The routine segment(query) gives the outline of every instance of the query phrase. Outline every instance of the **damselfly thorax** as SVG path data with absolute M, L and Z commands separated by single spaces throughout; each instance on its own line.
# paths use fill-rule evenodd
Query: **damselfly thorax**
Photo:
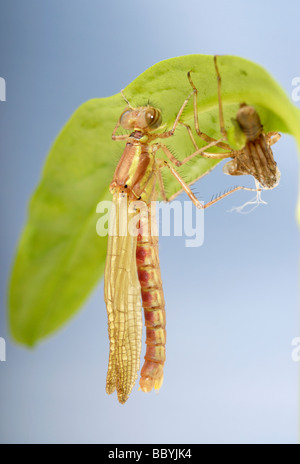
M 111 182 L 110 188 L 111 192 L 119 191 L 128 195 L 129 199 L 134 200 L 138 199 L 147 202 L 153 198 L 156 186 L 157 174 L 157 170 L 155 158 L 155 150 L 152 146 L 145 142 L 145 138 L 148 139 L 142 131 L 135 130 L 129 137 L 124 151 L 115 171 L 112 183 Z M 140 140 L 144 138 L 144 142 Z

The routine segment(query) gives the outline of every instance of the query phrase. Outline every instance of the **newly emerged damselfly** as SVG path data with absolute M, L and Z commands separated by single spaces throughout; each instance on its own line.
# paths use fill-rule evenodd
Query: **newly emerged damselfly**
M 171 137 L 174 133 L 184 109 L 190 97 L 185 100 L 178 113 L 171 130 L 157 133 L 163 120 L 159 108 L 148 106 L 133 108 L 123 95 L 128 106 L 120 117 L 112 135 L 113 140 L 126 141 L 125 149 L 115 171 L 110 187 L 113 198 L 114 212 L 114 226 L 118 229 L 122 198 L 126 197 L 125 206 L 129 221 L 133 219 L 137 210 L 141 211 L 140 202 L 146 205 L 146 213 L 140 214 L 138 222 L 138 234 L 129 233 L 109 235 L 107 257 L 105 271 L 105 300 L 107 308 L 110 345 L 109 361 L 106 388 L 107 393 L 111 394 L 116 389 L 120 403 L 125 403 L 135 383 L 139 369 L 142 333 L 141 306 L 140 298 L 144 308 L 147 346 L 144 364 L 141 371 L 140 389 L 145 392 L 160 388 L 163 381 L 163 370 L 165 359 L 166 324 L 164 299 L 159 264 L 157 236 L 150 234 L 147 226 L 153 219 L 151 208 L 151 201 L 156 199 L 156 186 L 158 182 L 162 198 L 167 201 L 161 173 L 162 168 L 168 168 L 197 208 L 203 207 L 172 165 L 156 156 L 160 148 L 175 166 L 180 166 L 186 162 L 177 160 L 166 146 L 156 140 Z M 130 131 L 131 134 L 115 135 L 119 126 Z

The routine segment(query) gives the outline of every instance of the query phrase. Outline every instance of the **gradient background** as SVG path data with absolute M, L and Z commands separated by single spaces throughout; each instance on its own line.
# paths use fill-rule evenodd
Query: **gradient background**
M 7 102 L 0 102 L 1 184 L 1 300 L 0 335 L 7 340 L 7 363 L 0 363 L 0 443 L 7 443 L 194 443 L 297 443 L 298 365 L 291 360 L 292 339 L 300 335 L 298 322 L 299 234 L 295 220 L 298 168 L 296 144 L 290 136 L 283 136 L 273 151 L 282 174 L 280 185 L 273 191 L 264 193 L 263 198 L 270 203 L 247 215 L 226 212 L 232 207 L 242 204 L 253 195 L 241 191 L 209 209 L 205 215 L 205 243 L 198 249 L 184 248 L 184 238 L 161 238 L 160 255 L 167 310 L 167 359 L 164 384 L 159 394 L 141 394 L 135 386 L 127 405 L 119 405 L 115 396 L 107 396 L 104 389 L 108 357 L 107 320 L 101 282 L 82 310 L 63 330 L 31 351 L 13 344 L 6 327 L 6 286 L 15 248 L 26 217 L 27 202 L 38 181 L 46 155 L 55 137 L 76 108 L 90 98 L 109 96 L 118 92 L 150 66 L 166 58 L 195 53 L 240 55 L 263 65 L 291 96 L 293 78 L 300 75 L 299 50 L 300 36 L 299 27 L 300 5 L 298 0 L 286 2 L 253 0 L 249 2 L 231 1 L 140 1 L 56 0 L 0 0 L 0 29 L 1 51 L 0 75 L 7 80 Z M 237 183 L 223 174 L 221 165 L 196 185 L 202 197 L 208 202 L 213 194 Z M 251 180 L 243 179 L 243 183 L 252 186 Z

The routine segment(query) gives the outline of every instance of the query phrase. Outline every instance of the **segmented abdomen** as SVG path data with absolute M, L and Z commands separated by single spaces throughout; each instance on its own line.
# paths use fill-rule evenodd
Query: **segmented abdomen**
M 277 164 L 274 159 L 273 153 L 270 146 L 268 144 L 264 135 L 261 135 L 251 142 L 249 141 L 246 143 L 244 152 L 245 152 L 246 159 L 243 160 L 244 164 L 248 165 L 249 173 L 256 178 L 263 188 L 268 189 L 274 188 L 278 185 L 280 178 L 280 173 L 277 167 Z
M 140 385 L 141 391 L 148 392 L 154 388 L 158 390 L 161 386 L 163 381 L 163 368 L 166 358 L 165 354 L 166 332 L 165 328 L 166 324 L 165 307 L 159 263 L 158 246 L 158 237 L 151 235 L 150 226 L 150 222 L 148 228 L 147 221 L 150 217 L 150 213 L 148 217 L 140 220 L 140 232 L 137 238 L 137 244 L 136 255 L 138 276 L 141 287 L 141 292 L 145 318 L 146 334 L 146 350 L 145 361 L 141 371 Z

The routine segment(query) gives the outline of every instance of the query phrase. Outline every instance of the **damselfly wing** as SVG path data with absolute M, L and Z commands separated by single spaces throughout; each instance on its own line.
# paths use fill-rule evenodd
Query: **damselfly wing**
M 117 194 L 113 194 L 113 205 L 110 217 L 110 232 L 109 236 L 104 280 L 105 284 L 104 291 L 107 310 L 110 345 L 109 361 L 106 386 L 106 390 L 109 395 L 117 389 L 119 403 L 125 403 L 136 381 L 140 363 L 142 328 L 141 297 L 140 285 L 137 273 L 136 256 L 137 236 L 127 233 L 119 236 L 120 228 L 120 220 L 124 215 L 124 211 L 119 210 L 124 204 Z M 130 213 L 128 217 L 129 221 L 134 213 Z

